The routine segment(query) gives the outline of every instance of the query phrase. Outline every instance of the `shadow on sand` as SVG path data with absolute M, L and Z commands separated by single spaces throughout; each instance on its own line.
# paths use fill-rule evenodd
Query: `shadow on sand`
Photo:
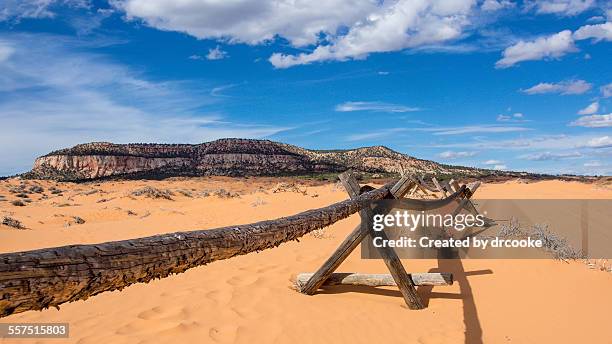
M 431 298 L 458 299 L 462 300 L 463 306 L 463 315 L 465 330 L 465 344 L 483 344 L 482 331 L 471 287 L 468 278 L 470 276 L 493 274 L 493 271 L 489 269 L 466 272 L 461 259 L 451 257 L 456 257 L 456 252 L 440 252 L 438 260 L 438 267 L 429 270 L 429 272 L 448 272 L 453 273 L 454 279 L 454 283 L 458 284 L 460 290 L 459 294 L 443 292 L 433 292 L 433 286 L 421 286 L 416 289 L 426 307 L 427 307 Z M 355 293 L 365 293 L 384 296 L 397 297 L 401 298 L 402 296 L 399 290 L 392 290 L 374 287 L 362 286 L 354 286 L 345 285 L 341 286 L 334 286 L 324 287 L 317 293 L 324 294 Z

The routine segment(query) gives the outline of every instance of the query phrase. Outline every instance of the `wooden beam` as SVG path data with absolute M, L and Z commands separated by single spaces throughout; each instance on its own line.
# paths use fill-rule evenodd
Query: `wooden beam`
M 378 250 L 382 258 L 390 272 L 394 280 L 401 292 L 407 305 L 411 309 L 423 309 L 424 305 L 416 292 L 415 286 L 403 266 L 395 251 L 390 247 L 379 247 Z M 362 224 L 366 226 L 372 237 L 379 237 L 386 241 L 388 239 L 384 231 L 375 231 L 371 230 L 370 222 L 373 216 L 373 211 L 369 208 L 364 208 L 359 213 L 361 218 Z M 357 197 L 359 192 L 359 187 L 354 177 L 351 173 L 341 175 L 341 181 L 352 199 Z
M 371 286 L 375 287 L 380 286 L 397 286 L 391 274 L 371 274 L 349 273 L 333 273 L 328 278 L 323 285 L 329 286 L 334 285 L 350 285 Z M 415 285 L 420 286 L 447 286 L 453 284 L 453 277 L 452 273 L 411 273 L 410 277 Z M 307 283 L 310 278 L 315 274 L 312 273 L 301 273 L 297 275 L 296 282 L 296 286 L 300 288 Z
M 369 227 L 366 222 L 362 221 L 344 240 L 335 251 L 313 275 L 311 279 L 301 287 L 300 291 L 305 294 L 312 295 L 316 292 L 325 281 L 350 254 L 369 233 Z M 351 190 L 356 190 L 356 192 L 349 195 L 353 198 L 355 194 L 358 194 L 359 186 L 354 178 L 350 178 L 351 170 L 339 175 L 341 182 Z M 391 188 L 393 197 L 399 198 L 403 196 L 408 189 L 404 186 L 408 185 L 409 177 L 403 177 Z M 364 212 L 363 216 L 368 216 Z
M 447 197 L 447 194 L 443 187 L 442 187 L 438 181 L 435 177 L 432 177 L 432 181 L 437 189 L 438 191 L 442 193 L 443 197 Z
M 460 185 L 456 180 L 452 179 L 451 180 L 449 183 L 453 188 L 453 192 L 455 192 L 460 189 Z
M 392 183 L 380 188 L 326 207 L 310 210 L 291 216 L 249 224 L 212 229 L 164 234 L 135 239 L 87 245 L 74 245 L 23 252 L 0 254 L 0 317 L 30 310 L 39 310 L 69 302 L 87 298 L 106 291 L 118 290 L 135 283 L 144 283 L 216 261 L 275 247 L 285 242 L 294 240 L 314 230 L 328 226 L 370 205 L 371 201 L 380 200 L 389 196 Z

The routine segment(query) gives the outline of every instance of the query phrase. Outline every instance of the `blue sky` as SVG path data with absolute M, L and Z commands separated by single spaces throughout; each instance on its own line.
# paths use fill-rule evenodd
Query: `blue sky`
M 383 145 L 413 156 L 451 164 L 548 173 L 612 174 L 612 6 L 601 0 L 539 0 L 520 2 L 504 0 L 421 0 L 405 1 L 330 0 L 325 2 L 273 0 L 239 0 L 224 2 L 208 0 L 125 0 L 103 1 L 71 0 L 10 0 L 0 3 L 0 118 L 2 125 L 0 160 L 0 176 L 28 171 L 35 157 L 60 148 L 91 141 L 198 143 L 224 137 L 264 138 L 316 149 L 330 149 Z

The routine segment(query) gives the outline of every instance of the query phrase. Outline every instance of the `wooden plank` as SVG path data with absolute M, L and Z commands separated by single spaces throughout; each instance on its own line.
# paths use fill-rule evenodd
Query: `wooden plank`
M 432 181 L 436 187 L 438 191 L 442 193 L 443 197 L 447 197 L 447 194 L 443 187 L 440 184 L 438 180 L 434 177 L 433 176 Z
M 370 286 L 374 287 L 381 286 L 397 286 L 391 274 L 371 274 L 349 273 L 332 273 L 323 285 L 327 286 L 338 285 L 351 285 Z M 411 273 L 410 276 L 414 284 L 418 286 L 447 286 L 453 284 L 453 277 L 452 273 Z M 300 288 L 307 283 L 310 278 L 315 274 L 311 273 L 299 273 L 296 278 L 296 286 Z
M 313 295 L 325 281 L 350 254 L 369 233 L 369 227 L 367 222 L 362 221 L 343 241 L 336 250 L 313 275 L 312 277 L 300 290 L 303 294 Z M 355 179 L 348 177 L 353 173 L 349 171 L 339 175 L 341 181 L 345 187 L 352 191 L 349 194 L 352 199 L 358 194 L 360 188 Z M 409 177 L 403 177 L 390 189 L 395 191 L 394 197 L 402 197 L 406 189 L 405 186 Z M 369 215 L 365 213 L 362 215 L 366 216 Z
M 460 189 L 460 185 L 456 180 L 452 179 L 451 180 L 449 183 L 453 188 L 454 189 L 453 191 L 455 192 Z
M 386 185 L 378 189 L 365 193 L 354 199 L 342 201 L 322 208 L 310 210 L 291 216 L 249 224 L 202 230 L 163 234 L 142 238 L 96 244 L 78 245 L 41 249 L 32 251 L 0 254 L 0 317 L 21 312 L 59 306 L 63 303 L 87 298 L 103 292 L 121 289 L 135 283 L 144 283 L 216 261 L 275 247 L 285 242 L 294 240 L 314 230 L 328 226 L 353 214 L 372 201 L 382 199 L 389 196 L 391 185 Z

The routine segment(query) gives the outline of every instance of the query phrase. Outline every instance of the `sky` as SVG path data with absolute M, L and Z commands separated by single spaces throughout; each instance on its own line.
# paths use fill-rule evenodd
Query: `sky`
M 612 175 L 612 3 L 603 0 L 534 0 L 518 2 L 507 0 L 334 0 L 320 1 L 298 0 L 2 0 L 0 10 L 0 176 L 29 171 L 35 158 L 60 148 L 91 141 L 183 143 L 199 143 L 226 137 L 269 139 L 313 149 L 337 149 L 382 145 L 415 157 L 450 164 L 496 169 L 559 174 Z

